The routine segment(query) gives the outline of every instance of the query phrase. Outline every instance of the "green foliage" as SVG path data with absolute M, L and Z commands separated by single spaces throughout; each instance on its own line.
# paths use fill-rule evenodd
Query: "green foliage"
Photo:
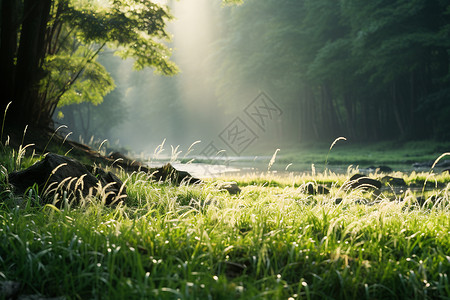
M 427 117 L 427 121 L 431 124 L 438 124 L 437 129 L 435 133 L 435 138 L 442 138 L 448 140 L 450 137 L 450 124 L 446 121 L 450 113 L 450 108 L 447 104 L 450 96 L 450 88 L 448 88 L 427 96 L 424 100 L 422 104 L 418 108 L 420 112 L 426 113 Z
M 51 54 L 47 55 L 44 66 L 47 76 L 41 81 L 42 95 L 47 98 L 47 102 L 56 103 L 58 107 L 87 102 L 96 105 L 100 104 L 108 93 L 112 91 L 115 87 L 113 79 L 103 66 L 104 62 L 99 63 L 96 58 L 105 48 L 124 59 L 130 58 L 134 59 L 134 69 L 141 70 L 147 67 L 153 67 L 159 74 L 172 75 L 178 72 L 177 66 L 169 59 L 172 50 L 164 43 L 170 41 L 170 35 L 166 30 L 166 24 L 173 19 L 168 8 L 163 5 L 141 0 L 92 2 L 86 1 L 65 1 L 54 2 L 53 17 L 50 23 L 50 28 L 57 33 L 50 49 L 54 49 Z M 104 106 L 100 109 L 94 109 L 88 106 L 73 108 L 74 111 L 84 112 L 77 117 L 66 118 L 63 122 L 70 123 L 72 130 L 86 138 L 90 135 L 105 136 L 107 128 L 119 124 L 112 124 L 112 115 L 120 114 L 115 122 L 119 123 L 125 116 L 121 104 L 115 101 L 116 112 L 108 107 L 107 111 L 101 112 Z M 101 120 L 106 114 L 110 124 L 101 124 Z M 95 127 L 98 132 L 89 132 Z M 231 4 L 237 1 L 228 1 L 227 4 Z M 58 114 L 62 114 L 61 109 Z
M 118 49 L 117 54 L 124 58 L 135 58 L 135 68 L 154 67 L 160 72 L 166 75 L 172 75 L 177 71 L 176 66 L 168 60 L 171 51 L 160 41 L 170 38 L 164 26 L 171 18 L 167 8 L 147 1 L 112 1 L 96 5 L 83 2 L 60 1 L 54 5 L 54 18 L 50 28 L 55 31 L 59 31 L 58 36 L 52 43 L 53 54 L 46 55 L 45 68 L 48 74 L 41 84 L 49 101 L 54 102 L 59 106 L 89 102 L 96 105 L 102 102 L 105 95 L 114 89 L 114 83 L 111 77 L 101 64 L 96 61 L 98 54 L 106 44 L 111 48 Z
M 217 190 L 216 182 L 210 181 L 192 186 L 152 182 L 149 175 L 142 172 L 129 174 L 117 171 L 126 185 L 128 197 L 125 203 L 112 207 L 104 207 L 98 197 L 88 197 L 81 206 L 68 205 L 62 209 L 42 204 L 37 187 L 33 186 L 23 195 L 15 195 L 7 181 L 8 172 L 29 167 L 38 157 L 24 157 L 24 151 L 16 152 L 6 146 L 1 146 L 0 158 L 0 282 L 11 281 L 20 283 L 18 297 L 29 294 L 50 297 L 119 299 L 180 298 L 192 299 L 271 298 L 327 298 L 340 299 L 405 297 L 423 299 L 445 298 L 450 291 L 448 255 L 450 248 L 450 175 L 427 173 L 396 174 L 411 184 L 425 185 L 426 181 L 439 184 L 427 191 L 383 192 L 379 198 L 363 190 L 346 191 L 341 188 L 353 171 L 350 167 L 348 174 L 338 175 L 329 173 L 292 175 L 283 177 L 271 174 L 221 179 L 237 181 L 242 190 L 238 196 Z M 307 195 L 304 187 L 307 182 L 325 182 L 330 188 L 330 195 Z M 385 149 L 387 145 L 378 145 L 378 149 Z M 339 149 L 340 145 L 333 148 L 333 152 Z
M 168 60 L 171 51 L 160 41 L 169 39 L 169 35 L 166 31 L 165 26 L 168 21 L 172 18 L 166 7 L 145 0 L 113 1 L 109 1 L 100 8 L 91 7 L 83 5 L 68 5 L 66 14 L 63 19 L 73 27 L 79 30 L 78 36 L 85 44 L 97 43 L 101 44 L 106 43 L 110 48 L 119 49 L 117 54 L 124 58 L 131 58 L 135 59 L 135 68 L 139 70 L 145 67 L 154 67 L 163 74 L 168 75 L 173 75 L 177 70 L 176 66 Z
M 35 5 L 30 1 L 16 0 L 2 4 L 1 19 L 8 17 L 8 22 L 1 23 L 2 39 L 1 44 L 2 64 L 7 65 L 9 71 L 2 75 L 2 86 L 5 90 L 7 100 L 0 102 L 4 110 L 11 97 L 14 101 L 11 112 L 18 123 L 47 126 L 51 124 L 51 119 L 56 107 L 76 103 L 88 102 L 98 105 L 105 95 L 114 88 L 113 80 L 103 66 L 96 61 L 98 54 L 106 47 L 113 50 L 123 58 L 135 59 L 135 68 L 139 70 L 149 66 L 164 75 L 174 75 L 178 70 L 174 63 L 170 61 L 171 50 L 165 44 L 169 39 L 169 35 L 166 31 L 166 24 L 172 18 L 167 7 L 147 0 L 107 1 L 53 0 L 38 1 Z M 27 113 L 19 112 L 26 107 Z
M 448 4 L 443 1 L 392 1 L 374 0 L 361 2 L 352 0 L 334 1 L 329 0 L 311 1 L 249 1 L 242 6 L 229 12 L 227 29 L 221 41 L 223 46 L 220 55 L 224 58 L 217 71 L 218 93 L 224 102 L 230 99 L 237 99 L 249 89 L 264 90 L 274 96 L 287 113 L 283 118 L 283 128 L 295 129 L 291 137 L 286 129 L 286 135 L 302 142 L 311 139 L 325 140 L 341 136 L 362 140 L 435 137 L 442 139 L 447 126 L 443 119 L 449 103 L 440 102 L 440 109 L 431 104 L 436 95 L 448 89 L 450 77 Z
M 33 191 L 24 197 L 23 207 L 16 207 L 6 193 L 0 194 L 8 199 L 0 208 L 0 263 L 2 281 L 11 280 L 21 282 L 20 295 L 39 293 L 47 297 L 64 296 L 70 298 L 140 299 L 145 298 L 227 299 L 272 298 L 276 299 L 330 297 L 334 299 L 379 298 L 405 297 L 410 298 L 430 299 L 446 297 L 450 291 L 448 255 L 450 250 L 449 229 L 449 188 L 433 191 L 434 201 L 430 208 L 422 208 L 417 204 L 415 195 L 409 195 L 402 201 L 390 201 L 386 198 L 370 206 L 360 204 L 359 199 L 368 195 L 359 191 L 343 194 L 335 187 L 329 196 L 308 196 L 301 189 L 289 184 L 289 178 L 279 180 L 280 185 L 268 186 L 261 181 L 275 181 L 270 176 L 257 183 L 250 178 L 241 178 L 241 182 L 253 182 L 243 187 L 240 196 L 231 196 L 215 189 L 213 182 L 200 186 L 174 186 L 149 182 L 146 173 L 130 174 L 122 174 L 122 179 L 127 179 L 128 204 L 110 208 L 101 206 L 93 198 L 86 207 L 70 207 L 60 210 L 52 206 L 33 205 L 36 196 Z M 344 197 L 339 204 L 334 203 L 337 196 Z
M 49 75 L 41 82 L 41 86 L 46 88 L 47 96 L 50 99 L 55 99 L 59 97 L 58 106 L 62 106 L 72 104 L 78 104 L 84 102 L 89 102 L 97 105 L 102 102 L 104 96 L 114 89 L 114 82 L 110 75 L 102 65 L 95 61 L 86 61 L 85 53 L 90 51 L 80 46 L 75 52 L 70 55 L 52 55 L 46 57 L 46 61 L 45 68 Z M 63 91 L 68 83 L 72 81 L 73 76 L 81 71 L 80 75 L 73 83 L 70 88 L 61 95 L 61 91 Z

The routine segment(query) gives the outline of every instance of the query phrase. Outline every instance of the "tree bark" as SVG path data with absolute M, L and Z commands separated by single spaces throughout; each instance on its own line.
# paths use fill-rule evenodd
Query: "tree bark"
M 46 125 L 47 120 L 42 120 L 39 111 L 40 104 L 38 101 L 38 83 L 43 76 L 43 72 L 40 66 L 42 60 L 45 54 L 45 42 L 47 23 L 49 19 L 52 0 L 24 0 L 24 17 L 22 27 L 19 47 L 17 57 L 14 100 L 11 108 L 11 112 L 15 122 L 20 124 L 41 125 Z
M 18 20 L 19 0 L 3 0 L 1 6 L 1 31 L 0 54 L 0 90 L 2 91 L 2 95 L 0 103 L 0 113 L 4 112 L 9 102 L 13 100 L 14 88 L 14 81 L 15 69 L 14 60 L 17 50 Z

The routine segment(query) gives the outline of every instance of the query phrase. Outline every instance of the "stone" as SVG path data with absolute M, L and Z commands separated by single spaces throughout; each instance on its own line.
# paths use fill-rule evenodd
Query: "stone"
M 337 205 L 341 203 L 342 203 L 343 199 L 344 198 L 336 198 L 334 203 Z
M 108 158 L 112 160 L 113 160 L 113 164 L 115 164 L 119 165 L 125 169 L 133 169 L 136 171 L 140 168 L 138 167 L 143 167 L 143 166 L 139 161 L 133 160 L 129 158 L 123 154 L 119 152 L 113 152 L 109 154 Z
M 437 199 L 435 195 L 434 195 L 430 197 L 429 198 L 421 196 L 417 197 L 416 199 L 419 206 L 423 206 L 427 203 L 431 206 L 433 206 Z
M 122 195 L 119 197 L 123 200 L 125 199 L 127 194 L 126 191 L 126 187 L 120 179 L 113 173 L 109 171 L 107 172 L 101 168 L 94 166 L 96 167 L 88 167 L 89 171 L 98 179 L 103 187 L 106 187 L 105 192 L 106 194 L 117 195 Z M 109 199 L 112 201 L 108 201 L 108 196 L 107 198 L 107 204 L 112 204 L 113 200 L 115 202 L 121 199 Z
M 219 191 L 228 191 L 230 195 L 235 195 L 241 192 L 241 190 L 237 184 L 236 182 L 221 182 L 216 185 Z
M 431 168 L 432 164 L 433 166 L 433 161 L 429 161 L 425 162 L 417 162 L 412 164 L 413 168 Z
M 346 190 L 350 189 L 363 188 L 363 189 L 374 188 L 380 189 L 382 184 L 379 180 L 372 179 L 362 174 L 354 174 L 349 180 L 349 181 L 346 185 Z
M 152 175 L 152 179 L 158 181 L 167 181 L 178 184 L 184 183 L 191 184 L 198 184 L 202 182 L 201 180 L 191 176 L 188 172 L 175 169 L 170 163 L 169 163 L 159 168 L 155 168 L 149 169 L 149 173 Z
M 48 153 L 43 160 L 24 170 L 8 174 L 8 182 L 13 186 L 15 193 L 25 193 L 28 188 L 37 185 L 38 189 L 40 195 L 47 195 L 46 200 L 52 199 L 52 195 L 55 193 L 67 192 L 68 197 L 72 200 L 78 200 L 91 194 L 95 195 L 99 186 L 103 186 L 109 183 L 113 183 L 105 190 L 108 194 L 106 198 L 106 204 L 110 204 L 115 201 L 122 183 L 117 177 L 114 177 L 102 170 L 106 175 L 99 175 L 100 180 L 90 172 L 89 172 L 85 166 L 76 160 L 68 157 L 52 153 Z M 61 203 L 56 204 L 61 205 Z
M 359 205 L 367 205 L 371 202 L 367 199 L 362 198 L 354 200 L 354 204 Z
M 436 161 L 429 160 L 431 161 L 423 162 L 417 162 L 412 165 L 415 168 L 431 168 L 435 162 Z M 440 168 L 449 168 L 450 166 L 450 160 L 441 160 L 443 161 L 439 161 L 435 166 L 435 167 Z
M 325 185 L 317 184 L 313 182 L 307 182 L 305 186 L 305 192 L 310 195 L 323 194 L 329 194 L 330 191 L 329 190 Z
M 232 279 L 243 275 L 247 268 L 247 265 L 234 262 L 230 261 L 226 261 L 222 263 L 224 264 L 224 270 L 226 277 Z
M 441 168 L 449 168 L 450 166 L 450 160 L 441 160 L 443 161 L 439 161 L 436 165 L 436 167 Z
M 3 299 L 15 299 L 20 290 L 21 285 L 20 282 L 10 281 L 2 281 L 4 282 L 0 282 L 0 298 Z
M 114 166 L 119 167 L 128 172 L 144 172 L 150 174 L 152 180 L 162 182 L 168 182 L 173 183 L 178 185 L 182 183 L 191 184 L 199 184 L 203 181 L 194 177 L 186 171 L 177 170 L 169 163 L 161 167 L 155 168 L 150 168 L 138 161 L 130 158 L 119 152 L 113 152 L 109 154 L 108 159 Z
M 403 178 L 394 177 L 390 176 L 385 176 L 381 178 L 381 182 L 386 185 L 388 184 L 392 186 L 407 186 L 407 185 Z

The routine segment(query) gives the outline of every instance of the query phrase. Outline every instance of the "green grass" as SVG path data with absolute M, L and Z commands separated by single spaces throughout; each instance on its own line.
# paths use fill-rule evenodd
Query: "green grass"
M 344 173 L 346 168 L 350 166 L 362 169 L 370 167 L 388 166 L 397 171 L 410 172 L 414 170 L 413 163 L 427 163 L 431 166 L 432 162 L 442 154 L 450 152 L 450 142 L 422 141 L 399 142 L 394 141 L 371 143 L 357 143 L 341 138 L 327 144 L 323 143 L 284 145 L 264 145 L 245 153 L 235 161 L 232 155 L 229 162 L 231 166 L 255 168 L 257 170 L 267 171 L 270 159 L 276 148 L 282 149 L 277 153 L 275 162 L 271 170 L 286 173 L 290 171 L 302 172 L 314 170 L 319 174 L 326 169 Z M 211 163 L 211 159 L 196 158 L 195 163 Z M 183 163 L 190 162 L 191 157 L 178 160 Z M 444 156 L 440 162 L 450 160 L 450 156 Z M 420 170 L 427 169 L 423 166 Z
M 323 164 L 329 151 L 328 164 L 342 164 L 344 165 L 357 164 L 363 167 L 380 164 L 394 165 L 405 164 L 410 165 L 417 162 L 433 161 L 441 154 L 450 150 L 450 143 L 446 142 L 425 141 L 405 142 L 381 142 L 370 144 L 365 144 L 355 143 L 351 141 L 338 141 L 330 153 L 329 150 L 330 145 L 325 144 L 319 145 L 316 144 L 308 146 L 297 145 L 281 149 L 277 161 L 281 163 L 300 163 L 309 164 L 314 163 L 319 167 Z M 448 156 L 443 159 L 450 159 Z
M 201 186 L 176 186 L 149 182 L 146 174 L 122 174 L 121 178 L 127 182 L 128 201 L 116 207 L 102 207 L 100 199 L 86 199 L 88 205 L 61 209 L 41 204 L 38 195 L 32 191 L 23 196 L 11 194 L 3 174 L 0 196 L 0 280 L 21 282 L 20 295 L 41 294 L 49 297 L 63 296 L 69 299 L 399 299 L 450 299 L 450 208 L 449 175 L 400 174 L 409 184 L 435 180 L 440 183 L 439 189 L 386 195 L 379 201 L 373 201 L 372 194 L 361 190 L 346 192 L 340 188 L 350 175 L 322 174 L 279 177 L 273 175 L 251 176 L 223 179 L 237 181 L 242 189 L 240 195 L 232 196 L 215 188 L 212 180 Z M 309 181 L 325 183 L 332 189 L 330 195 L 306 195 L 302 187 Z M 12 165 L 14 159 L 6 155 L 2 157 L 2 165 Z M 429 201 L 421 207 L 418 197 L 425 197 Z M 23 159 L 17 167 L 24 168 L 30 161 Z M 360 199 L 367 199 L 370 205 L 363 205 Z

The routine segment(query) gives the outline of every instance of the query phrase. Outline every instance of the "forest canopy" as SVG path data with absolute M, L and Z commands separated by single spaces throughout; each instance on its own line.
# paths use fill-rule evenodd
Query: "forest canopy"
M 450 139 L 450 124 L 446 121 L 450 111 L 450 4 L 443 0 L 366 0 L 266 0 L 227 1 L 217 0 L 208 2 L 211 7 L 226 3 L 239 3 L 243 5 L 209 10 L 210 16 L 218 30 L 207 44 L 197 43 L 193 49 L 209 52 L 192 64 L 213 66 L 205 73 L 209 81 L 193 81 L 205 90 L 204 101 L 214 102 L 225 111 L 242 110 L 242 104 L 251 100 L 248 91 L 264 90 L 276 100 L 284 113 L 273 137 L 283 141 L 328 141 L 340 136 L 362 141 L 374 141 L 390 139 Z M 6 0 L 2 2 L 1 29 L 2 107 L 13 99 L 18 112 L 28 112 L 15 120 L 37 124 L 50 124 L 57 106 L 78 103 L 80 113 L 86 112 L 86 119 L 102 119 L 90 124 L 112 121 L 107 117 L 129 109 L 135 117 L 146 112 L 146 121 L 131 126 L 145 133 L 159 129 L 161 115 L 177 112 L 179 122 L 190 120 L 180 103 L 191 96 L 176 88 L 180 83 L 178 76 L 169 80 L 152 77 L 150 83 L 142 78 L 128 82 L 128 90 L 116 88 L 114 80 L 121 71 L 111 59 L 96 60 L 106 47 L 125 57 L 133 58 L 135 68 L 153 67 L 161 74 L 170 75 L 178 72 L 177 61 L 170 59 L 172 45 L 168 42 L 171 35 L 166 26 L 173 19 L 169 1 L 167 6 L 141 0 L 118 1 L 44 0 Z M 108 93 L 115 105 L 97 107 L 108 112 L 101 113 L 88 103 L 99 105 Z M 96 134 L 85 127 L 85 133 Z M 130 10 L 130 3 L 137 6 Z
M 227 35 L 221 43 L 224 47 L 220 53 L 224 58 L 219 72 L 235 75 L 223 81 L 220 94 L 225 98 L 233 98 L 243 91 L 236 87 L 251 77 L 251 84 L 263 87 L 283 102 L 285 112 L 283 128 L 293 128 L 291 137 L 297 140 L 314 139 L 329 140 L 339 135 L 361 140 L 436 138 L 441 139 L 450 138 L 450 75 L 449 70 L 450 38 L 450 5 L 448 1 L 434 0 L 395 0 L 391 1 L 375 0 L 360 1 L 354 0 L 279 0 L 263 1 L 249 0 L 230 15 Z
M 12 100 L 9 116 L 14 123 L 48 127 L 52 122 L 52 116 L 57 106 L 86 102 L 97 104 L 101 103 L 105 95 L 114 89 L 114 82 L 103 66 L 97 62 L 98 54 L 106 47 L 113 48 L 120 57 L 134 59 L 134 65 L 137 70 L 150 66 L 165 75 L 174 75 L 177 71 L 177 66 L 170 60 L 171 50 L 165 43 L 170 38 L 165 26 L 172 18 L 167 6 L 156 1 L 140 0 L 109 0 L 105 1 L 93 0 L 89 1 L 79 0 L 5 0 L 1 2 L 0 43 L 1 87 L 3 95 L 0 107 L 3 111 Z

